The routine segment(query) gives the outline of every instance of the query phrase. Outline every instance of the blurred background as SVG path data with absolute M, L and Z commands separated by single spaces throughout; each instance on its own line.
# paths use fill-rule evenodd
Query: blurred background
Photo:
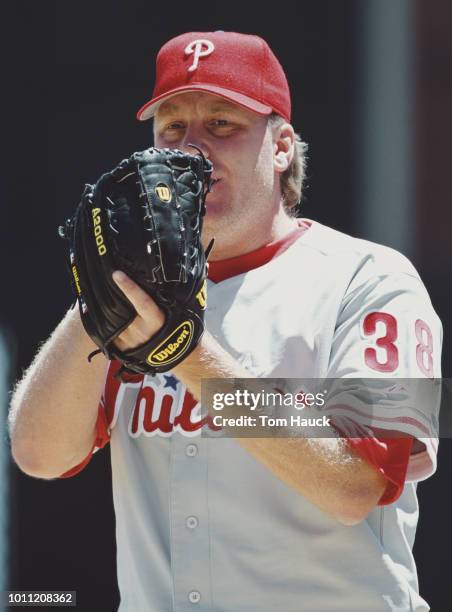
M 0 409 L 6 414 L 7 392 L 72 302 L 65 262 L 65 246 L 57 237 L 57 227 L 72 211 L 86 182 L 91 182 L 132 152 L 152 145 L 151 124 L 136 122 L 134 113 L 152 94 L 155 54 L 166 40 L 185 31 L 233 30 L 262 35 L 267 40 L 285 68 L 293 94 L 293 124 L 309 145 L 308 181 L 301 214 L 349 233 L 394 247 L 411 258 L 422 277 L 444 326 L 443 375 L 452 377 L 451 323 L 452 319 L 452 214 L 450 149 L 452 140 L 452 2 L 441 0 L 297 0 L 296 10 L 283 2 L 147 2 L 140 0 L 21 1 L 2 4 L 2 137 L 0 250 L 2 298 L 0 304 Z M 112 508 L 109 450 L 98 452 L 83 473 L 69 480 L 46 482 L 24 476 L 10 462 L 2 416 L 0 532 L 0 588 L 78 590 L 78 610 L 114 611 L 118 600 L 115 572 L 114 514 Z M 421 592 L 435 611 L 452 610 L 452 592 L 450 584 L 452 440 L 441 441 L 438 472 L 418 487 L 421 514 L 415 547 Z

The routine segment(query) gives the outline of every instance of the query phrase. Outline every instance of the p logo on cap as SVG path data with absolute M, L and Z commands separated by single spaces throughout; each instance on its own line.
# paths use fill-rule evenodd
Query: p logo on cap
M 209 40 L 205 39 L 197 39 L 188 44 L 184 51 L 186 55 L 194 54 L 193 63 L 188 69 L 189 72 L 193 72 L 198 68 L 199 58 L 208 56 L 213 52 L 215 48 L 213 43 Z M 205 48 L 202 47 L 205 45 Z

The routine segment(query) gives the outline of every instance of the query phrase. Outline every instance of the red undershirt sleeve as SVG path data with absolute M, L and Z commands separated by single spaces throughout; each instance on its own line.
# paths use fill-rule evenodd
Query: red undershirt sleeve
M 79 464 L 75 466 L 60 476 L 60 478 L 69 478 L 79 473 L 87 466 L 91 459 L 95 450 L 102 448 L 109 442 L 110 437 L 108 424 L 105 409 L 102 402 L 99 402 L 98 413 L 96 424 L 96 436 L 91 450 L 86 458 Z
M 332 425 L 342 436 L 346 437 L 348 444 L 360 457 L 373 467 L 386 479 L 387 483 L 385 490 L 377 505 L 388 505 L 396 501 L 402 493 L 406 478 L 409 461 L 412 449 L 413 437 L 394 437 L 394 432 L 388 432 L 388 436 L 380 435 L 376 436 L 370 428 L 361 426 L 348 419 L 333 420 Z
M 387 481 L 386 488 L 377 505 L 387 505 L 392 503 L 398 499 L 402 492 L 405 482 L 413 441 L 411 437 L 392 438 L 370 437 L 364 438 L 349 438 L 348 442 L 355 452 L 368 463 L 376 468 L 380 474 L 384 476 Z

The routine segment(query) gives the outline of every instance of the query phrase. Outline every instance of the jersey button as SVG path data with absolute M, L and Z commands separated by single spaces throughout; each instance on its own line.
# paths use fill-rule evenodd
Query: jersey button
M 188 596 L 189 601 L 194 604 L 198 604 L 201 599 L 201 595 L 200 592 L 196 591 L 191 591 Z
M 193 457 L 197 455 L 198 451 L 198 449 L 196 445 L 194 444 L 188 444 L 185 450 L 187 456 L 189 457 Z
M 187 528 L 191 529 L 195 529 L 198 526 L 199 522 L 196 516 L 188 516 L 186 520 L 186 524 Z

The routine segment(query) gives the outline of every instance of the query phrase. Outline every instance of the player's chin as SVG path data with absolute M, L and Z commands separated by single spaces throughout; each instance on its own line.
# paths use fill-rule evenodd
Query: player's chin
M 219 239 L 219 238 L 223 232 L 225 221 L 225 215 L 220 213 L 220 207 L 212 207 L 210 210 L 206 207 L 206 214 L 204 217 L 203 222 L 202 239 L 205 248 L 212 238 Z
M 206 205 L 205 224 L 211 219 L 217 219 L 224 214 L 224 204 L 219 200 L 214 199 L 210 200 L 206 200 Z

